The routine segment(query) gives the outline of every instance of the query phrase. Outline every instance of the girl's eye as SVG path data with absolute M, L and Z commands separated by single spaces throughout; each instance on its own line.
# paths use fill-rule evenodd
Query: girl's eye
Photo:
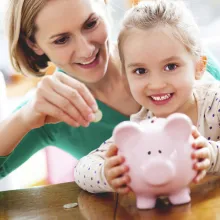
M 87 23 L 85 26 L 86 29 L 90 29 L 96 26 L 97 22 L 97 20 L 93 20 L 93 21 Z
M 169 64 L 165 66 L 165 71 L 172 71 L 176 69 L 177 67 L 177 65 L 175 64 Z
M 147 72 L 146 69 L 142 68 L 138 68 L 134 70 L 134 73 L 138 74 L 136 75 L 141 75 L 146 73 Z
M 61 45 L 66 43 L 69 39 L 69 37 L 63 37 L 59 39 L 54 42 L 56 44 Z

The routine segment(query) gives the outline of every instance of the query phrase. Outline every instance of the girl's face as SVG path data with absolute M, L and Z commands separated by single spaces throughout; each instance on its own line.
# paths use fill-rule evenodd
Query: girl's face
M 60 68 L 69 74 L 86 83 L 94 83 L 100 80 L 105 74 L 107 69 L 109 57 L 108 42 L 108 34 L 106 25 L 98 12 L 93 0 L 54 0 L 52 1 L 48 1 L 44 8 L 41 10 L 36 19 L 37 31 L 35 37 L 37 43 L 31 46 L 34 51 L 39 55 L 46 54 L 50 59 L 54 63 Z
M 168 28 L 161 28 L 148 29 L 148 31 L 144 30 L 134 29 L 129 32 L 124 41 L 122 47 L 124 58 L 124 64 L 126 73 L 132 94 L 135 100 L 140 104 L 154 113 L 158 117 L 166 117 L 170 114 L 176 112 L 184 112 L 184 109 L 194 100 L 192 91 L 195 79 L 197 76 L 198 63 L 194 57 L 187 50 L 182 43 L 175 38 L 169 30 Z

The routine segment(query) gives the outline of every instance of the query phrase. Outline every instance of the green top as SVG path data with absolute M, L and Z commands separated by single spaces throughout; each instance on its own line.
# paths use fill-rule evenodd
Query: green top
M 100 146 L 101 142 L 102 143 L 112 135 L 113 128 L 119 123 L 126 120 L 129 120 L 129 118 L 114 110 L 105 104 L 98 100 L 97 101 L 99 108 L 103 113 L 103 117 L 101 121 L 97 123 L 93 123 L 87 128 L 82 127 L 76 128 L 70 126 L 64 123 L 52 124 L 47 124 L 40 128 L 30 131 L 22 140 L 14 150 L 11 154 L 6 157 L 0 157 L 0 178 L 5 176 L 21 165 L 23 163 L 29 159 L 33 154 L 47 146 L 55 146 L 69 153 L 78 159 L 86 155 L 91 151 Z M 220 68 L 219 64 L 215 61 L 209 58 L 209 64 L 207 69 L 216 79 L 220 79 Z M 19 107 L 20 109 L 24 104 Z

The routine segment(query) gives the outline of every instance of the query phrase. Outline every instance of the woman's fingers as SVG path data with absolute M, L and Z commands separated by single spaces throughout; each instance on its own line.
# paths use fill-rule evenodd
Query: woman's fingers
M 58 75 L 57 75 L 61 82 L 62 82 L 72 88 L 78 91 L 79 93 L 83 98 L 90 108 L 95 112 L 98 110 L 98 107 L 94 97 L 93 96 L 86 86 L 84 84 L 73 78 L 61 73 L 59 74 L 58 72 Z
M 65 98 L 54 92 L 48 91 L 50 92 L 46 91 L 45 90 L 45 94 L 44 92 L 46 98 L 45 99 L 50 103 L 64 112 L 70 117 L 78 123 L 83 126 L 88 126 L 89 124 L 89 122 L 85 120 L 84 119 L 80 114 L 76 108 Z
M 84 99 L 84 98 L 77 89 L 69 87 L 68 85 L 63 84 L 58 81 L 53 84 L 53 88 L 54 92 L 55 92 L 61 96 L 66 100 L 66 104 L 64 101 L 63 107 L 75 108 L 78 113 L 77 117 L 82 117 L 85 121 L 90 122 L 94 121 L 95 119 L 95 115 L 92 109 L 87 103 Z
M 45 120 L 47 120 L 43 123 L 49 123 L 53 122 L 53 123 L 57 122 L 62 121 L 70 125 L 75 127 L 79 127 L 79 123 L 78 123 L 67 114 L 60 109 L 50 103 L 45 101 L 43 104 L 38 106 L 38 110 L 43 114 L 48 115 Z

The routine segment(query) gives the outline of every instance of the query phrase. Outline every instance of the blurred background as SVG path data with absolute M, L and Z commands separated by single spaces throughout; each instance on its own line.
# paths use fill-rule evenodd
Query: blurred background
M 73 180 L 73 171 L 76 160 L 69 155 L 53 146 L 49 146 L 37 153 L 24 164 L 8 176 L 0 181 L 0 191 L 5 190 L 23 188 L 42 185 L 71 181 Z M 40 79 L 31 79 L 23 76 L 19 73 L 16 73 L 11 67 L 8 54 L 7 41 L 4 30 L 5 26 L 5 14 L 7 10 L 7 6 L 8 0 L 0 0 L 0 70 L 3 74 L 4 79 L 0 77 L 0 120 L 6 117 L 22 100 L 27 98 L 27 96 L 31 95 Z M 187 3 L 192 10 L 201 29 L 202 38 L 204 43 L 214 56 L 220 63 L 220 0 L 188 0 Z M 125 12 L 133 3 L 139 2 L 136 0 L 108 0 L 112 17 L 112 39 L 116 41 L 120 22 Z M 52 74 L 55 68 L 52 64 L 47 70 L 47 74 Z

